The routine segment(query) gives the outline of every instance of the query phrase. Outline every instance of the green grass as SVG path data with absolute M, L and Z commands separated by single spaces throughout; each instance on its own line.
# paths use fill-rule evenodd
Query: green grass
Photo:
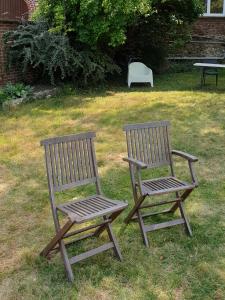
M 202 90 L 198 86 L 199 72 L 164 75 L 155 78 L 155 88 L 137 87 L 129 90 L 125 87 L 111 87 L 106 89 L 81 92 L 46 100 L 40 100 L 22 106 L 15 111 L 7 114 L 0 112 L 0 221 L 1 226 L 0 243 L 0 299 L 89 299 L 93 300 L 120 299 L 204 299 L 225 299 L 225 165 L 225 76 L 221 76 L 218 89 L 213 82 Z M 124 260 L 121 264 L 115 259 L 110 251 L 98 255 L 73 266 L 75 282 L 70 285 L 66 280 L 63 266 L 59 254 L 49 262 L 39 257 L 39 253 L 54 233 L 53 222 L 50 210 L 43 154 L 39 141 L 44 138 L 92 130 L 97 131 L 96 150 L 103 191 L 108 197 L 127 200 L 131 209 L 133 203 L 127 164 L 120 159 L 126 155 L 125 138 L 122 129 L 123 124 L 165 119 L 170 120 L 172 125 L 172 148 L 189 152 L 199 157 L 199 161 L 196 165 L 196 172 L 199 179 L 199 188 L 195 190 L 186 203 L 186 207 L 193 230 L 193 238 L 187 237 L 182 226 L 158 231 L 148 234 L 151 245 L 149 249 L 144 248 L 137 223 L 132 223 L 122 232 L 123 219 L 129 211 L 127 209 L 114 224 L 114 230 L 118 238 Z M 70 249 L 70 253 L 76 253 L 96 245 L 95 240 L 88 240 Z M 187 168 L 185 161 L 176 160 L 176 170 L 180 176 L 187 176 L 182 171 Z M 73 194 L 78 197 L 89 191 L 80 189 Z M 99 243 L 106 241 L 107 237 L 103 235 Z

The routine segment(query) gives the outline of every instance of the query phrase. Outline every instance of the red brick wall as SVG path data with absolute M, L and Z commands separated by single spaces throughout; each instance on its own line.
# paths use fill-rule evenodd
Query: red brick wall
M 225 18 L 223 17 L 201 17 L 203 18 L 199 18 L 197 22 L 194 23 L 193 28 L 193 35 L 205 36 L 211 38 L 225 39 Z
M 209 57 L 216 58 L 220 58 L 224 57 L 225 53 L 225 17 L 200 17 L 192 26 L 192 40 L 188 43 L 182 48 L 177 50 L 176 53 L 173 53 L 169 56 L 173 57 L 184 58 L 211 58 Z
M 19 22 L 15 20 L 6 20 L 0 19 L 0 86 L 5 84 L 8 82 L 13 82 L 20 81 L 22 77 L 17 70 L 10 70 L 10 72 L 6 72 L 5 65 L 6 61 L 6 57 L 4 51 L 4 46 L 2 41 L 2 37 L 4 33 L 4 32 L 15 29 L 19 24 Z M 32 13 L 35 8 L 37 1 L 35 0 L 24 0 L 28 7 L 30 13 Z M 31 74 L 29 74 L 29 77 L 31 77 Z
M 5 32 L 13 29 L 17 27 L 18 26 L 18 22 L 14 21 L 6 21 L 0 20 L 0 85 L 2 85 L 8 82 L 15 82 L 19 80 L 20 78 L 20 73 L 19 75 L 18 71 L 14 71 L 6 72 L 5 67 L 6 58 L 5 55 L 4 50 L 4 46 L 2 41 L 2 37 L 4 33 Z

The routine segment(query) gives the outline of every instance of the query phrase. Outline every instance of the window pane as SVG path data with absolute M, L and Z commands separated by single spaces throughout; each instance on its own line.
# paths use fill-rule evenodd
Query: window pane
M 223 0 L 211 0 L 211 4 L 210 13 L 215 13 L 222 14 L 223 12 Z

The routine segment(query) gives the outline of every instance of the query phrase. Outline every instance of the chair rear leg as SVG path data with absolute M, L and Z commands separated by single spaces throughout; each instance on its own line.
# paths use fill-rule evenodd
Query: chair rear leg
M 108 234 L 111 241 L 114 245 L 114 252 L 117 257 L 120 261 L 122 261 L 122 257 L 120 249 L 116 238 L 113 232 L 112 227 L 110 222 L 106 224 L 106 229 Z
M 143 240 L 144 243 L 146 247 L 149 247 L 149 244 L 147 236 L 145 229 L 145 224 L 144 226 L 143 218 L 142 218 L 140 210 L 137 210 L 138 223 L 139 223 L 140 228 Z
M 192 236 L 192 232 L 190 224 L 185 212 L 184 206 L 182 202 L 180 200 L 178 204 L 179 206 L 179 208 L 181 215 L 185 222 L 184 225 L 185 225 L 186 231 L 189 235 L 190 236 Z

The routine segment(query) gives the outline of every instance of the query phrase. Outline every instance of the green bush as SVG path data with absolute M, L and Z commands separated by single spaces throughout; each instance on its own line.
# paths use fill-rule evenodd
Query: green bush
M 88 82 L 96 83 L 105 79 L 107 73 L 119 72 L 119 69 L 107 55 L 97 51 L 93 52 L 85 49 L 79 50 L 75 47 L 71 47 L 68 37 L 63 34 L 55 33 L 51 31 L 48 24 L 44 20 L 39 22 L 31 23 L 20 25 L 16 30 L 5 33 L 4 40 L 8 55 L 8 68 L 19 65 L 23 73 L 25 73 L 31 68 L 36 70 L 44 76 L 47 75 L 51 83 L 54 84 L 57 79 L 73 78 L 73 80 L 82 85 L 84 85 Z
M 139 57 L 141 61 L 145 63 L 152 68 L 155 72 L 160 73 L 168 68 L 166 58 L 169 53 L 176 51 L 176 49 L 181 48 L 190 39 L 191 23 L 198 18 L 199 14 L 202 12 L 201 1 L 197 0 L 151 0 L 151 13 L 144 16 L 139 16 L 135 23 L 128 27 L 126 43 L 119 48 L 117 52 L 118 60 L 127 62 L 130 56 L 135 57 Z
M 9 99 L 13 99 L 18 98 L 27 97 L 31 95 L 33 91 L 33 89 L 31 86 L 27 85 L 27 86 L 22 83 L 15 83 L 17 84 L 8 83 L 4 88 L 3 86 L 2 93 L 6 96 L 6 100 Z
M 3 102 L 7 101 L 9 97 L 8 97 L 2 89 L 0 89 L 0 106 L 1 106 Z

